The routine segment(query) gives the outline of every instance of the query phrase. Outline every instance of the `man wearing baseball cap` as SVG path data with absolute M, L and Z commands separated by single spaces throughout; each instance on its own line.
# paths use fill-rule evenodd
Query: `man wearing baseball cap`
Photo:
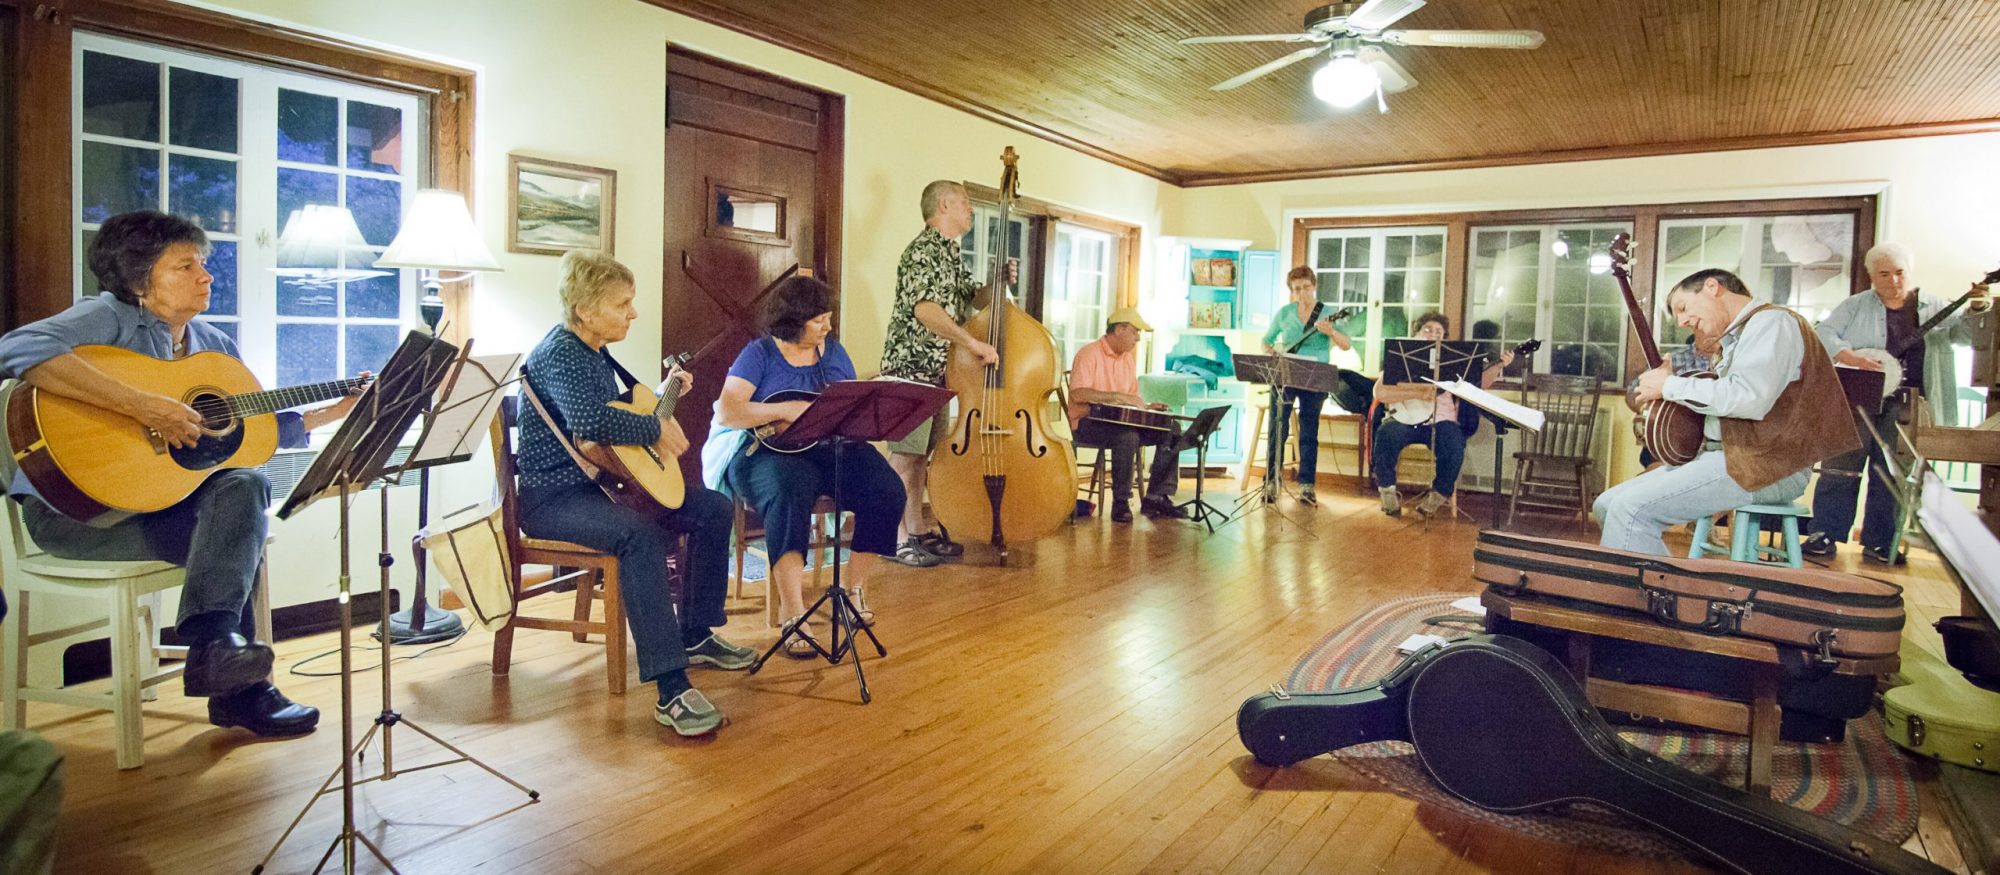
M 1091 403 L 1108 404 L 1165 411 L 1166 404 L 1145 402 L 1139 395 L 1137 346 L 1142 332 L 1152 330 L 1135 308 L 1125 306 L 1109 316 L 1104 336 L 1078 350 L 1070 372 L 1067 411 L 1077 448 L 1107 448 L 1111 453 L 1112 520 L 1128 524 L 1133 517 L 1129 505 L 1136 459 L 1142 446 L 1156 446 L 1141 509 L 1148 517 L 1185 519 L 1188 515 L 1171 500 L 1178 486 L 1179 425 L 1170 431 L 1138 427 L 1085 418 Z

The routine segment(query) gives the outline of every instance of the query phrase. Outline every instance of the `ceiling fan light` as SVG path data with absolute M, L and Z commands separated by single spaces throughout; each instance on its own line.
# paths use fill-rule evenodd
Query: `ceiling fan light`
M 1352 55 L 1337 57 L 1313 75 L 1312 84 L 1314 95 L 1319 99 L 1338 108 L 1351 108 L 1375 95 L 1380 84 L 1379 76 L 1371 66 Z

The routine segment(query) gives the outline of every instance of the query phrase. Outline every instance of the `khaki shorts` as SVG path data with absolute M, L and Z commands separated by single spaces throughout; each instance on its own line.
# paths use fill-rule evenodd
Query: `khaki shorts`
M 890 442 L 888 448 L 890 452 L 911 455 L 929 455 L 944 439 L 950 433 L 951 415 L 951 405 L 948 405 L 931 420 L 921 424 L 902 440 Z

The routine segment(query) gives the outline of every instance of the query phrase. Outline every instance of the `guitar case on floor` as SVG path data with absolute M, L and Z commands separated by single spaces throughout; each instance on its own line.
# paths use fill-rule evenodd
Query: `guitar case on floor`
M 1947 871 L 1882 840 L 1675 767 L 1624 742 L 1589 703 L 1579 683 L 1554 658 L 1534 645 L 1504 636 L 1477 635 L 1427 647 L 1408 658 L 1374 686 L 1331 692 L 1270 692 L 1251 697 L 1238 710 L 1239 738 L 1261 764 L 1283 766 L 1359 743 L 1390 740 L 1411 741 L 1425 770 L 1449 792 L 1488 810 L 1515 813 L 1587 801 L 1623 812 L 1676 838 L 1732 871 L 1752 875 L 1858 875 L 1862 873 L 1941 873 Z
M 1508 595 L 1530 594 L 1567 607 L 1622 616 L 1645 615 L 1666 626 L 1709 634 L 1756 638 L 1808 651 L 1824 662 L 1836 657 L 1863 659 L 1893 656 L 1899 651 L 1905 617 L 1901 587 L 1884 581 L 1817 568 L 1792 569 L 1725 560 L 1666 557 L 1617 550 L 1584 543 L 1526 536 L 1487 530 L 1477 535 L 1474 578 Z

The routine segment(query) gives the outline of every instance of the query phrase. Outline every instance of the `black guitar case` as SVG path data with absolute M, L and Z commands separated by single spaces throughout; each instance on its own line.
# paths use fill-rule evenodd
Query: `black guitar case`
M 1265 693 L 1248 699 L 1238 712 L 1239 737 L 1260 763 L 1280 767 L 1356 744 L 1389 740 L 1410 741 L 1426 770 L 1451 793 L 1488 810 L 1516 813 L 1572 802 L 1590 802 L 1621 811 L 1676 838 L 1730 870 L 1751 875 L 1866 873 L 1941 873 L 1947 871 L 1876 838 L 1680 769 L 1624 742 L 1601 717 L 1565 667 L 1534 645 L 1505 636 L 1475 635 L 1420 650 L 1373 686 L 1342 691 Z

